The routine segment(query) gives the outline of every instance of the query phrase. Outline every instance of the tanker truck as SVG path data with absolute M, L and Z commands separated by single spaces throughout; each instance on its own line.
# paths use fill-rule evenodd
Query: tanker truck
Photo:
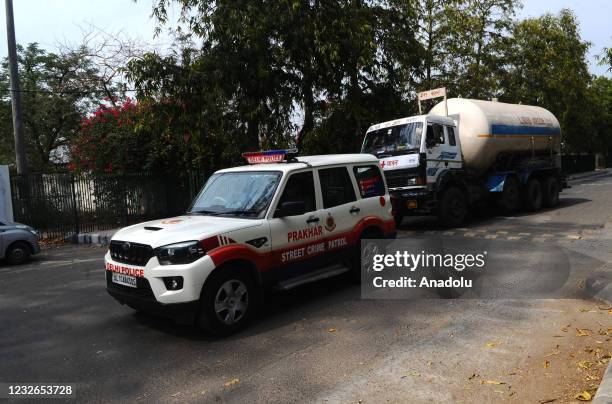
M 425 115 L 413 116 L 372 125 L 366 132 L 362 146 L 362 152 L 376 155 L 384 172 L 392 199 L 395 220 L 399 224 L 406 215 L 436 215 L 445 227 L 457 227 L 462 223 L 471 207 L 479 209 L 493 202 L 508 215 L 520 208 L 535 211 L 543 207 L 554 207 L 559 202 L 559 193 L 566 185 L 561 173 L 560 132 L 559 122 L 552 113 L 541 107 L 471 99 L 452 98 L 447 100 L 446 98 Z

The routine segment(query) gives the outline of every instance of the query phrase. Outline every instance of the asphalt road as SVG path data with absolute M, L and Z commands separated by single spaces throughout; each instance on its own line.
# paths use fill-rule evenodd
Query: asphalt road
M 570 268 L 560 299 L 463 299 L 361 300 L 359 287 L 342 278 L 312 284 L 290 292 L 269 295 L 258 321 L 239 335 L 224 339 L 211 338 L 171 321 L 137 313 L 116 303 L 105 291 L 102 247 L 65 246 L 45 248 L 33 263 L 21 266 L 0 265 L 0 382 L 51 382 L 76 383 L 78 402 L 143 401 L 216 402 L 312 402 L 532 402 L 555 399 L 561 402 L 571 400 L 577 392 L 596 389 L 611 348 L 612 312 L 586 296 L 584 282 L 591 275 L 609 271 L 612 260 L 612 174 L 571 182 L 573 187 L 564 192 L 558 209 L 504 218 L 484 214 L 472 219 L 464 229 L 443 230 L 428 218 L 407 219 L 400 229 L 399 237 L 438 243 L 484 246 L 510 267 L 537 274 L 544 268 Z

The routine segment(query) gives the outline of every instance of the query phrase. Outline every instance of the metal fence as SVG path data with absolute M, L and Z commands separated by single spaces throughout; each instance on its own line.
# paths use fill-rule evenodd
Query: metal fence
M 11 185 L 14 220 L 37 228 L 44 238 L 61 238 L 84 232 L 89 232 L 120 227 L 146 220 L 177 215 L 185 212 L 192 200 L 204 183 L 207 177 L 204 173 L 193 172 L 181 177 L 148 173 L 138 173 L 121 175 L 111 174 L 96 174 L 48 173 L 21 175 L 12 175 Z

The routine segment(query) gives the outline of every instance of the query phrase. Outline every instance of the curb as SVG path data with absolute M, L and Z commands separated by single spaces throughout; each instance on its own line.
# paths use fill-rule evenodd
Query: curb
M 593 178 L 594 177 L 605 176 L 603 175 L 609 174 L 610 171 L 607 169 L 597 169 L 597 170 L 580 173 L 572 174 L 568 175 L 567 178 L 568 181 L 573 181 Z
M 612 403 L 612 363 L 609 363 L 600 385 L 597 391 L 593 400 L 593 404 L 608 404 Z
M 109 244 L 110 241 L 116 230 L 111 230 L 104 233 L 80 233 L 72 236 L 70 241 L 74 244 L 96 244 L 104 246 Z
M 599 275 L 589 279 L 587 279 L 585 286 L 588 296 L 592 297 L 605 303 L 609 306 L 612 306 L 612 276 L 607 274 L 605 275 Z M 609 362 L 608 366 L 592 402 L 595 404 L 608 404 L 612 403 L 612 362 Z

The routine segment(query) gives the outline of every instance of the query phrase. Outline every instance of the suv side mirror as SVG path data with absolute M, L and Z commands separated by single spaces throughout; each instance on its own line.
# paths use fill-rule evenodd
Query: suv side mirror
M 280 206 L 276 211 L 275 217 L 282 218 L 282 217 L 295 216 L 301 215 L 306 213 L 306 207 L 304 201 L 291 201 L 287 202 L 283 202 Z
M 434 146 L 437 144 L 438 140 L 435 135 L 432 127 L 428 126 L 426 134 L 426 147 L 429 148 Z

